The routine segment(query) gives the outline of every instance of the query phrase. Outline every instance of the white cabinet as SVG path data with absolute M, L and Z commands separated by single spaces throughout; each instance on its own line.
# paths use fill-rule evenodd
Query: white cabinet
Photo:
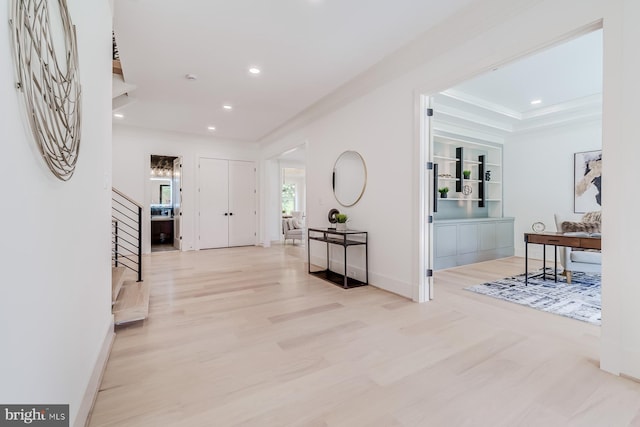
M 201 249 L 251 245 L 255 244 L 256 211 L 255 202 L 255 166 L 253 162 L 218 159 L 200 158 L 199 163 L 199 248 Z
M 448 268 L 471 263 L 485 261 L 514 255 L 514 218 L 480 218 L 476 219 L 445 220 L 434 223 L 434 270 Z

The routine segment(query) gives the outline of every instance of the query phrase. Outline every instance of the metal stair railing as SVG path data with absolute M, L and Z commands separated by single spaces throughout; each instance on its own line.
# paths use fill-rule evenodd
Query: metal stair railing
M 142 282 L 142 215 L 143 207 L 138 203 L 115 188 L 112 188 L 112 263 L 115 267 L 122 266 L 137 273 L 137 282 Z

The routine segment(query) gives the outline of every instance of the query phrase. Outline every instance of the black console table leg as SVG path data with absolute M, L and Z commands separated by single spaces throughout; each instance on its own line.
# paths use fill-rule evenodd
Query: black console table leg
M 554 280 L 557 284 L 558 279 L 557 276 L 557 246 L 554 245 Z
M 366 244 L 365 247 L 365 275 L 366 283 L 368 286 L 368 244 Z
M 326 267 L 328 273 L 330 269 L 330 254 L 329 243 L 326 243 L 326 250 L 327 265 Z M 326 233 L 325 235 L 325 240 L 326 238 Z
M 348 287 L 347 266 L 347 247 L 345 244 L 344 249 L 344 284 L 343 286 L 346 290 Z
M 528 242 L 525 241 L 525 286 L 528 286 Z
M 543 268 L 542 279 L 545 280 L 546 278 L 546 244 L 543 244 L 543 263 L 542 270 Z
M 308 231 L 307 241 L 307 245 L 306 250 L 307 248 L 308 262 L 308 273 L 311 273 L 310 256 L 310 244 L 309 233 Z

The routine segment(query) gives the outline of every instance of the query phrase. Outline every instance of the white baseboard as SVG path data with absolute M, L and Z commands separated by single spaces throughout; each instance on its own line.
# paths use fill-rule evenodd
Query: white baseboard
M 404 282 L 391 278 L 374 273 L 369 272 L 369 276 L 370 284 L 381 289 L 385 290 L 412 300 L 414 294 L 410 283 Z
M 97 396 L 103 376 L 115 337 L 114 326 L 114 320 L 112 316 L 101 348 L 94 367 L 81 404 L 74 423 L 74 427 L 85 427 L 89 425 L 91 415 Z
M 373 286 L 399 295 L 411 299 L 413 298 L 413 294 L 411 284 L 378 274 L 369 270 L 369 284 Z M 364 282 L 366 277 L 364 268 L 349 265 L 347 276 Z M 342 273 L 344 270 L 344 263 L 336 260 L 331 260 L 331 270 L 333 271 Z M 326 257 L 311 256 L 311 261 L 312 265 L 325 267 L 326 263 Z

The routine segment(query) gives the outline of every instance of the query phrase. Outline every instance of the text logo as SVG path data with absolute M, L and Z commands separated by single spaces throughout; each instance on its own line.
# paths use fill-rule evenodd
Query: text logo
M 43 427 L 69 427 L 69 405 L 40 405 L 27 404 L 23 405 L 0 405 L 0 427 L 30 426 Z

